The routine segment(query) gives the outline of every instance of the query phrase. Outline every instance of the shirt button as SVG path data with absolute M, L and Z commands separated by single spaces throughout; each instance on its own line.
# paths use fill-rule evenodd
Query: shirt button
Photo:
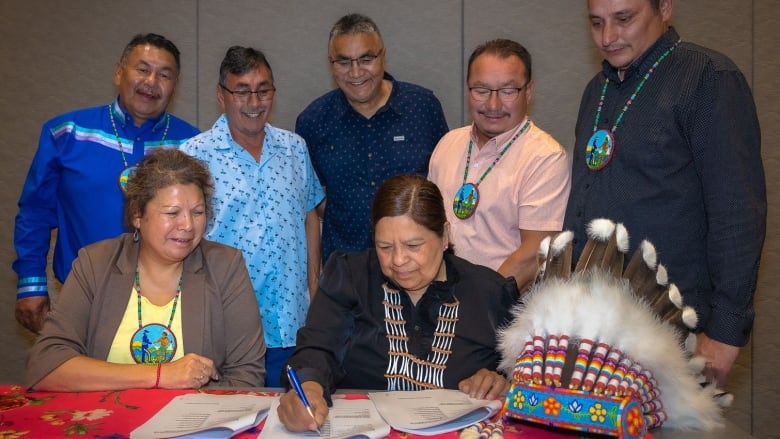
M 330 150 L 333 150 L 334 149 L 334 145 L 330 145 Z
M 415 331 L 419 331 L 420 329 L 419 325 L 415 325 L 414 328 Z
M 376 184 L 374 181 L 371 181 L 370 184 L 373 188 Z
M 136 139 L 136 141 L 140 141 L 141 139 L 139 135 L 138 137 L 136 137 L 135 141 Z
M 372 158 L 372 154 L 373 155 L 370 151 L 368 154 L 368 157 L 369 159 Z
M 369 122 L 366 126 L 368 127 L 366 128 L 372 128 L 372 124 L 370 123 Z

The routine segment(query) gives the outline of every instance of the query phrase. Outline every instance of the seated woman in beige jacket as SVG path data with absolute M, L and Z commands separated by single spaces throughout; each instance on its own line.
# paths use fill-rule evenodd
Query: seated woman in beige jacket
M 54 391 L 86 391 L 134 388 L 199 388 L 203 386 L 263 386 L 265 377 L 264 360 L 265 346 L 258 307 L 243 257 L 237 249 L 202 239 L 210 212 L 213 189 L 210 173 L 200 162 L 177 150 L 163 149 L 150 154 L 141 161 L 127 184 L 125 219 L 136 231 L 85 247 L 81 250 L 28 358 L 26 384 L 30 389 Z

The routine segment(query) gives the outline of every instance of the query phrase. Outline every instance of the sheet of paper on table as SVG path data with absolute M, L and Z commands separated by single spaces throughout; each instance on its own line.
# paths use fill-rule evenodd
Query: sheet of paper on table
M 179 395 L 173 399 L 149 420 L 131 432 L 130 439 L 150 439 L 176 437 L 181 438 L 228 438 L 257 425 L 266 417 L 273 402 L 279 397 L 250 395 L 231 395 L 200 393 Z
M 343 439 L 350 438 L 373 439 L 382 439 L 390 434 L 390 427 L 380 416 L 371 400 L 367 399 L 343 399 L 333 394 L 333 406 L 329 408 L 328 418 L 320 429 L 321 435 L 313 431 L 297 433 L 289 432 L 281 423 L 277 415 L 278 401 L 274 402 L 269 412 L 268 418 L 258 439 L 296 439 L 308 437 L 327 439 Z
M 472 398 L 458 390 L 448 389 L 438 389 L 437 390 L 409 391 L 370 392 L 369 397 L 374 403 L 382 418 L 396 430 L 421 435 L 434 435 L 459 430 L 475 423 L 491 417 L 501 408 L 503 402 L 499 400 L 480 400 Z

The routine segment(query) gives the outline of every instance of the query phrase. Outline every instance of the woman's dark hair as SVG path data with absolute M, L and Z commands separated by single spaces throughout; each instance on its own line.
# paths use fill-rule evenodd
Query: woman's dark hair
M 447 220 L 441 193 L 437 186 L 433 183 L 420 176 L 414 175 L 399 175 L 390 178 L 381 185 L 374 197 L 372 207 L 372 220 L 374 228 L 383 217 L 393 217 L 408 214 L 415 222 L 443 238 L 445 231 L 445 224 Z
M 177 184 L 194 184 L 202 191 L 206 207 L 207 218 L 211 217 L 213 209 L 212 201 L 214 188 L 211 175 L 206 166 L 199 160 L 177 149 L 161 148 L 144 157 L 137 165 L 136 169 L 129 178 L 125 195 L 124 219 L 126 226 L 131 227 L 134 218 L 143 216 L 147 205 L 157 194 L 159 190 Z

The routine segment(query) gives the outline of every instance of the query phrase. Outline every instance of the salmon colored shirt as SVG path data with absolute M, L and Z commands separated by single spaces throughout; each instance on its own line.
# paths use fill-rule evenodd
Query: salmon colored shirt
M 571 168 L 564 148 L 548 134 L 531 122 L 526 132 L 520 135 L 479 185 L 479 203 L 473 215 L 466 219 L 457 219 L 451 206 L 456 193 L 463 184 L 469 140 L 473 143 L 467 182 L 476 183 L 517 131 L 526 123 L 524 119 L 517 127 L 488 141 L 482 148 L 478 148 L 472 125 L 452 130 L 439 141 L 430 161 L 428 178 L 438 186 L 443 196 L 448 219 L 451 225 L 451 240 L 456 254 L 476 264 L 484 265 L 497 270 L 507 257 L 521 246 L 520 230 L 547 231 L 560 231 L 569 194 Z

